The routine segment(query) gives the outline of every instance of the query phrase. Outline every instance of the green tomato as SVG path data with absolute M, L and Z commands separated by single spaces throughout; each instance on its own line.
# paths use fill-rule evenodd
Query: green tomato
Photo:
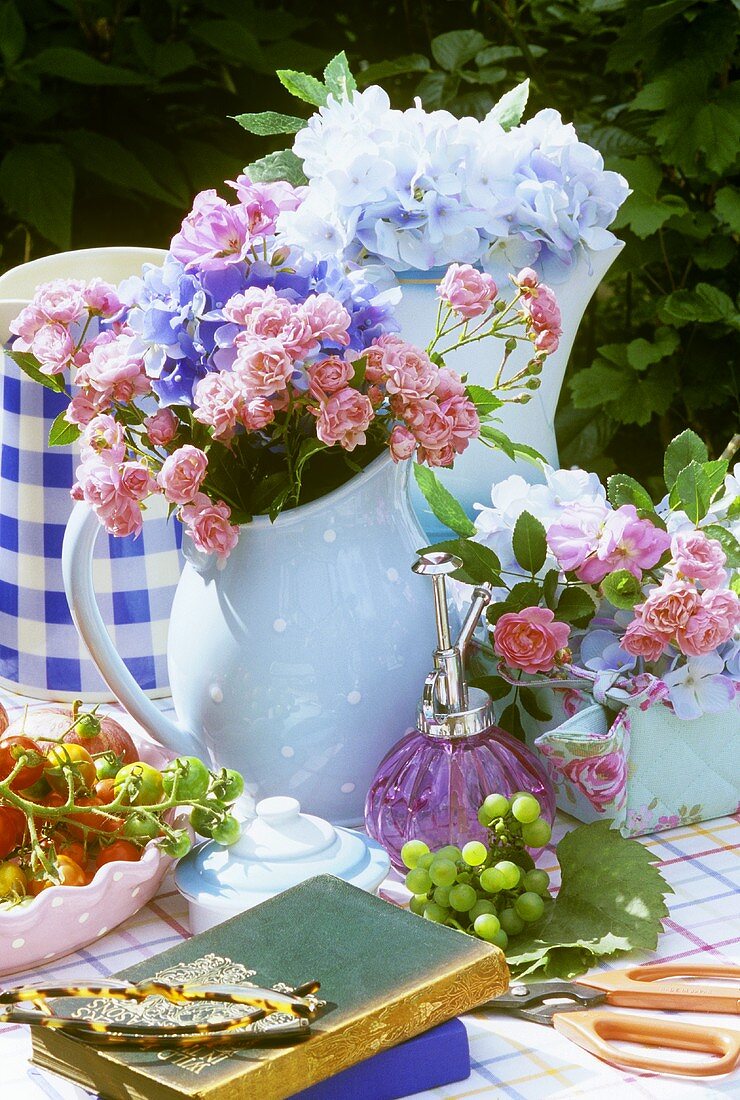
M 217 843 L 225 847 L 233 844 L 240 838 L 242 829 L 241 824 L 236 818 L 231 815 L 225 815 L 213 829 L 212 835 L 214 840 Z
M 100 755 L 94 757 L 94 762 L 96 773 L 98 780 L 109 779 L 115 779 L 122 766 L 122 758 L 109 749 Z
M 214 786 L 214 792 L 222 803 L 229 804 L 235 801 L 243 794 L 245 785 L 243 777 L 239 772 L 232 769 L 224 768 L 217 774 Z
M 208 838 L 212 837 L 214 829 L 218 821 L 218 817 L 211 811 L 199 806 L 195 806 L 191 812 L 190 817 L 190 823 L 194 831 L 201 836 Z
M 160 835 L 160 826 L 158 821 L 154 817 L 136 812 L 127 815 L 120 831 L 122 836 L 129 838 L 144 839 L 149 839 Z
M 209 788 L 211 776 L 205 764 L 195 756 L 182 756 L 168 763 L 162 774 L 164 789 L 169 798 L 175 790 L 176 798 L 184 802 L 193 802 L 202 798 Z
M 114 789 L 116 797 L 124 793 L 123 804 L 138 805 L 153 805 L 158 803 L 163 799 L 164 789 L 161 771 L 142 761 L 137 761 L 121 768 L 115 776 Z
M 180 859 L 187 854 L 192 845 L 190 837 L 186 830 L 178 830 L 171 837 L 167 837 L 161 845 L 162 850 L 168 855 L 176 859 Z

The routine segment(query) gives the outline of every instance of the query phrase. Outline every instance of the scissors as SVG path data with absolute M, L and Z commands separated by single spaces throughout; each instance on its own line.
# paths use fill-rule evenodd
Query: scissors
M 605 1004 L 638 1008 L 650 1008 L 679 1011 L 740 1014 L 740 967 L 710 964 L 690 965 L 678 963 L 649 965 L 596 974 L 573 982 L 514 982 L 505 994 L 481 1007 L 488 1010 L 549 1026 L 595 1056 L 617 1067 L 700 1077 L 730 1072 L 740 1062 L 740 1032 L 655 1017 L 606 1012 L 597 1007 Z M 614 1040 L 652 1047 L 707 1053 L 715 1057 L 709 1061 L 655 1060 L 649 1053 L 635 1052 L 614 1045 Z M 732 985 L 690 983 L 687 978 L 712 979 L 731 979 Z
M 181 984 L 152 979 L 135 983 L 111 979 L 105 982 L 74 985 L 25 985 L 0 991 L 0 1023 L 13 1023 L 47 1027 L 94 1043 L 135 1045 L 142 1048 L 200 1045 L 254 1045 L 281 1039 L 295 1040 L 307 1036 L 319 1003 L 314 995 L 320 987 L 319 981 L 310 981 L 285 992 L 245 985 L 213 985 Z M 91 998 L 100 997 L 141 1001 L 156 995 L 176 1004 L 207 1002 L 245 1006 L 245 1012 L 233 1017 L 177 1024 L 151 1024 L 144 1020 L 131 1023 L 91 1020 L 70 1016 L 56 1016 L 48 1002 L 54 998 Z M 253 1029 L 252 1025 L 276 1012 L 287 1015 L 290 1019 L 272 1023 L 268 1029 Z M 19 1007 L 23 1003 L 30 1004 L 31 1008 Z

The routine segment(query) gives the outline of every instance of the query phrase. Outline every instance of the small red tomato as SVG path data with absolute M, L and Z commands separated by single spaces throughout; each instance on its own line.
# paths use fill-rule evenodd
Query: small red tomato
M 6 779 L 12 772 L 24 754 L 28 755 L 28 762 L 20 770 L 11 783 L 11 790 L 21 790 L 33 785 L 41 778 L 46 762 L 38 744 L 30 738 L 22 735 L 4 736 L 0 744 L 0 779 Z
M 65 856 L 84 868 L 87 861 L 87 856 L 84 847 L 80 842 L 66 838 L 54 839 L 54 846 L 58 856 Z
M 102 804 L 108 804 L 115 800 L 116 795 L 114 788 L 114 778 L 105 778 L 98 781 L 95 786 L 95 794 Z
M 9 818 L 0 814 L 0 859 L 4 859 L 11 854 L 17 845 L 16 830 L 15 823 Z
M 27 822 L 25 813 L 17 807 L 0 803 L 0 820 L 4 819 L 10 821 L 13 825 L 15 829 L 16 839 L 16 843 L 20 844 L 24 838 L 27 826 Z
M 98 869 L 104 865 L 111 862 L 122 861 L 133 862 L 139 860 L 141 855 L 141 849 L 132 843 L 126 840 L 116 840 L 111 844 L 101 849 L 95 861 Z

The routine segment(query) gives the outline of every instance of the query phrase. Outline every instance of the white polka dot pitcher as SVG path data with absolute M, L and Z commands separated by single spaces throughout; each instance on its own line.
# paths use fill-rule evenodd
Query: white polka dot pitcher
M 431 589 L 409 569 L 425 539 L 408 499 L 409 463 L 396 465 L 386 453 L 346 484 L 322 498 L 280 515 L 274 523 L 260 516 L 240 529 L 239 543 L 221 568 L 184 538 L 185 566 L 174 601 L 169 631 L 168 666 L 177 719 L 172 723 L 138 690 L 105 631 L 94 597 L 91 569 L 93 548 L 100 527 L 85 504 L 76 505 L 65 536 L 63 563 L 66 589 L 78 627 L 109 685 L 126 708 L 153 736 L 176 751 L 204 755 L 244 773 L 249 792 L 259 798 L 280 794 L 297 797 L 305 811 L 347 826 L 361 822 L 366 793 L 377 765 L 391 745 L 415 723 L 415 711 L 435 643 Z

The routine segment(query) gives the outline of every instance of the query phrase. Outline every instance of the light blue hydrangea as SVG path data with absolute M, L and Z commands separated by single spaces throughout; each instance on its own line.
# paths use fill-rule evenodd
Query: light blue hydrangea
M 551 281 L 562 280 L 582 253 L 608 248 L 616 240 L 608 228 L 630 191 L 622 175 L 605 170 L 600 153 L 578 139 L 574 126 L 564 123 L 556 110 L 543 110 L 525 123 L 505 132 L 494 119 L 457 118 L 446 111 L 424 112 L 419 101 L 405 112 L 391 108 L 387 94 L 375 85 L 340 102 L 331 97 L 296 135 L 293 150 L 303 161 L 309 185 L 301 208 L 281 214 L 279 231 L 318 259 L 336 256 L 351 263 L 384 262 L 394 271 L 435 268 L 456 261 L 478 263 L 499 281 L 524 266 L 535 266 Z

